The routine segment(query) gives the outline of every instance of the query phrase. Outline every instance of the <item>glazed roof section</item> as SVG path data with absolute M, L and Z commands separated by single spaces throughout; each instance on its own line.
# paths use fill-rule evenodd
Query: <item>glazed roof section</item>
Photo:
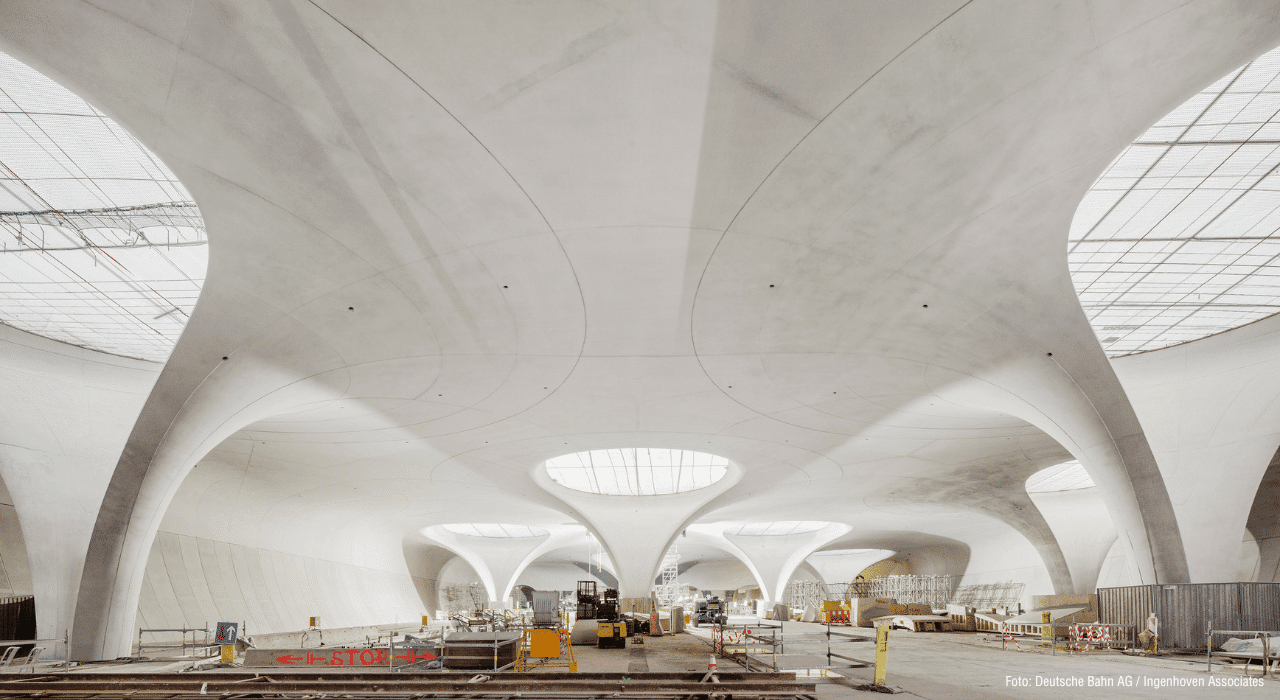
M 448 524 L 441 526 L 446 530 L 452 533 L 465 536 L 499 539 L 519 539 L 544 537 L 550 534 L 548 530 L 532 526 L 515 524 L 489 523 L 460 523 L 456 524 Z
M 666 495 L 691 491 L 711 485 L 724 477 L 727 472 L 728 460 L 715 455 L 687 450 L 660 448 L 623 448 L 587 451 L 556 457 L 546 462 L 547 475 L 555 482 L 570 489 L 596 494 L 642 496 Z
M 1028 493 L 1046 493 L 1084 489 L 1096 486 L 1083 466 L 1077 460 L 1073 460 L 1038 471 L 1026 480 L 1026 489 Z
M 824 521 L 777 521 L 774 522 L 750 523 L 725 530 L 726 535 L 757 537 L 771 537 L 804 534 L 815 532 L 824 528 L 832 523 Z
M 1229 330 L 1280 311 L 1280 173 L 1280 50 L 1273 51 L 1222 78 L 1161 119 L 1111 163 L 1080 203 L 1071 227 L 1068 262 L 1081 303 L 1108 355 L 1113 357 L 1171 346 Z
M 181 332 L 202 288 L 208 257 L 204 222 L 187 191 L 163 163 L 123 128 L 65 88 L 8 55 L 0 54 L 0 322 L 55 340 L 128 357 L 164 361 Z

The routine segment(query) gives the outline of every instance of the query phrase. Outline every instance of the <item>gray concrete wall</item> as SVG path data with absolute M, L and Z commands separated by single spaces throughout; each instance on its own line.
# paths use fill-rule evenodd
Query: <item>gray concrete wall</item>
M 33 591 L 29 562 L 20 522 L 12 498 L 2 480 L 0 480 L 0 597 L 31 595 Z
M 146 567 L 134 633 L 140 628 L 204 627 L 218 621 L 245 622 L 248 634 L 292 631 L 307 628 L 308 617 L 320 615 L 323 627 L 354 627 L 419 621 L 420 616 L 431 612 L 420 597 L 419 590 L 434 590 L 434 581 L 419 580 L 402 572 L 375 569 L 160 531 L 154 541 Z
M 72 617 L 93 525 L 113 470 L 134 419 L 160 371 L 160 364 L 111 356 L 43 338 L 0 324 L 0 477 L 5 489 L 0 501 L 0 559 L 10 593 L 35 593 L 39 638 L 59 638 L 72 627 Z M 48 652 L 52 656 L 64 653 L 59 644 Z
M 1263 475 L 1248 516 L 1242 550 L 1241 580 L 1265 582 L 1280 582 L 1280 451 L 1276 452 Z
M 1053 593 L 1055 588 L 1036 548 L 1017 532 L 1011 529 L 992 526 L 988 533 L 973 533 L 967 541 L 970 545 L 970 560 L 959 585 L 999 583 L 1008 581 L 1025 584 L 1021 601 L 1024 608 L 1030 609 L 1032 596 Z M 912 573 L 942 573 L 923 569 L 917 570 L 913 567 Z
M 536 562 L 526 568 L 517 581 L 517 585 L 527 585 L 532 587 L 536 590 L 558 590 L 562 591 L 576 590 L 577 581 L 592 580 L 596 582 L 598 590 L 602 590 L 616 584 L 615 580 L 610 577 L 614 584 L 606 583 L 604 579 L 588 573 L 582 567 L 566 562 Z

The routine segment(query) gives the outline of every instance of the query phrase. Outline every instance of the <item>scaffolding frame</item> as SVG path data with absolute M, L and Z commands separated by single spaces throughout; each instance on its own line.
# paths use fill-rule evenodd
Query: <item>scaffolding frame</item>
M 820 610 L 822 601 L 832 599 L 826 597 L 831 586 L 810 580 L 801 580 L 788 583 L 782 601 L 791 608 L 800 609 L 806 609 L 810 606 Z
M 663 558 L 660 574 L 659 582 L 655 590 L 655 596 L 661 608 L 671 608 L 677 600 L 680 593 L 680 587 L 678 581 L 678 570 L 679 556 L 677 546 L 673 543 Z
M 1026 584 L 1012 581 L 957 586 L 960 577 L 952 575 L 922 575 L 908 574 L 887 576 L 845 583 L 825 584 L 810 580 L 792 581 L 786 587 L 782 601 L 791 608 L 804 609 L 811 605 L 820 609 L 822 601 L 848 601 L 859 598 L 891 598 L 900 604 L 925 604 L 937 609 L 945 607 L 948 603 L 981 609 L 1017 605 L 1021 599 Z
M 1021 599 L 1026 584 L 1010 581 L 996 583 L 972 584 L 958 587 L 951 597 L 950 602 L 957 605 L 962 605 L 981 609 L 1016 605 Z
M 814 584 L 812 595 L 819 596 L 818 600 L 847 601 L 860 598 L 892 598 L 901 604 L 926 604 L 936 609 L 944 607 L 953 597 L 953 592 L 956 588 L 957 577 L 950 575 L 919 575 L 910 574 L 886 576 L 851 582 L 828 584 Z

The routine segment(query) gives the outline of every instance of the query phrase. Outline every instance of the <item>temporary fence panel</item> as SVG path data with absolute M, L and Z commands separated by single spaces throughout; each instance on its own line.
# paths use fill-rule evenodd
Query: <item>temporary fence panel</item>
M 1154 611 L 1159 621 L 1159 644 L 1161 648 L 1178 649 L 1203 649 L 1210 626 L 1214 629 L 1272 629 L 1280 620 L 1280 583 L 1217 583 L 1213 584 L 1161 584 L 1099 589 L 1099 622 L 1132 625 L 1139 631 L 1146 628 L 1148 616 Z
M 1273 583 L 1239 583 L 1240 593 L 1240 619 L 1238 629 L 1251 630 L 1273 630 L 1280 629 L 1280 585 Z M 1222 629 L 1226 626 L 1214 622 L 1215 628 Z
M 1177 584 L 1156 586 L 1153 597 L 1157 600 L 1156 615 L 1161 622 L 1158 643 L 1162 648 L 1190 649 L 1203 648 L 1211 624 L 1222 627 L 1218 620 L 1229 621 L 1238 629 L 1240 610 L 1240 590 L 1236 583 L 1218 583 L 1213 584 Z M 1163 623 L 1166 619 L 1173 623 L 1167 626 Z

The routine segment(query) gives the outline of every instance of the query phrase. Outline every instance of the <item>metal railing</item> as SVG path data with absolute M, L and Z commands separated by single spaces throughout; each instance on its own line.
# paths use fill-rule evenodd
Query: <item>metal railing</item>
M 838 645 L 857 644 L 871 644 L 874 650 L 875 637 L 838 632 L 832 629 L 832 623 L 828 622 L 824 632 L 792 634 L 783 636 L 783 643 L 791 645 L 793 649 L 798 648 L 803 652 L 813 647 L 825 647 L 825 665 L 813 670 L 832 671 L 871 667 L 875 663 L 833 651 L 833 644 L 839 651 L 845 649 Z
M 1213 658 L 1215 654 L 1222 657 L 1245 660 L 1247 664 L 1255 659 L 1261 660 L 1261 675 L 1269 677 L 1273 673 L 1280 673 L 1280 669 L 1273 671 L 1274 666 L 1280 665 L 1280 631 L 1270 630 L 1213 630 L 1210 624 L 1210 629 L 1206 636 L 1206 654 L 1207 672 L 1212 672 Z M 1260 649 L 1256 652 L 1237 649 L 1232 651 L 1222 650 L 1220 645 L 1214 645 L 1217 636 L 1227 636 L 1248 641 L 1261 640 Z M 1248 672 L 1248 664 L 1243 671 Z M 1220 647 L 1216 652 L 1214 646 Z
M 976 601 L 983 603 L 990 601 L 993 606 L 1008 601 L 1015 602 L 1020 597 L 1023 585 L 1012 582 L 964 586 L 956 589 L 957 577 L 950 575 L 907 575 L 885 576 L 845 583 L 824 584 L 808 581 L 800 581 L 789 584 L 783 598 L 791 607 L 802 608 L 810 604 L 818 606 L 822 600 L 847 601 L 857 598 L 892 598 L 901 604 L 926 604 L 937 609 L 949 602 Z
M 1101 650 L 1132 649 L 1136 643 L 1133 626 L 1097 623 L 1016 623 L 1011 626 L 1002 622 L 1000 628 L 1002 650 L 1007 650 L 1011 644 L 1018 651 L 1024 651 L 1024 644 L 1030 649 L 1040 649 L 1048 647 L 1054 656 L 1061 640 L 1066 642 L 1061 647 L 1069 654 L 1086 652 L 1091 647 Z
M 825 664 L 812 670 L 835 670 L 870 667 L 872 663 L 833 650 L 833 644 L 835 649 L 844 650 L 840 645 L 853 644 L 874 644 L 874 637 L 849 634 L 833 631 L 831 623 L 827 623 L 825 631 L 817 633 L 792 633 L 788 635 L 784 630 L 784 623 L 770 624 L 762 620 L 759 624 L 750 626 L 740 625 L 717 624 L 713 626 L 713 650 L 717 655 L 734 660 L 742 665 L 745 671 L 752 672 L 751 662 L 778 673 L 778 656 L 787 656 L 787 645 L 804 653 L 815 647 L 824 647 L 821 652 L 813 655 L 825 657 Z
M 194 653 L 198 650 L 203 650 L 205 657 L 212 656 L 211 648 L 216 650 L 217 646 L 210 643 L 210 633 L 207 627 L 202 629 L 196 628 L 165 628 L 139 629 L 138 644 L 136 658 L 142 659 L 144 647 L 151 650 L 172 649 L 179 649 L 181 656 L 188 656 L 188 648 Z M 160 634 L 162 633 L 181 633 L 180 642 L 176 644 L 163 642 L 144 642 L 143 634 Z M 188 633 L 192 638 L 188 641 Z
M 64 631 L 64 638 L 43 638 L 20 640 L 0 640 L 0 667 L 10 667 L 17 664 L 20 672 L 28 670 L 34 671 L 35 664 L 40 662 L 47 647 L 38 646 L 42 643 L 62 644 L 64 652 L 62 664 L 70 656 L 69 651 L 70 636 L 68 631 Z M 17 655 L 18 648 L 26 645 L 34 645 L 24 658 Z
M 741 663 L 747 672 L 751 671 L 751 662 L 754 661 L 777 672 L 777 654 L 783 642 L 781 638 L 782 624 L 771 625 L 762 620 L 758 625 L 734 625 L 717 623 L 713 625 L 713 650 L 716 655 Z M 758 651 L 768 647 L 767 655 L 771 657 L 767 664 L 759 657 L 764 655 Z M 752 654 L 753 646 L 757 649 L 757 654 Z M 760 630 L 768 630 L 768 635 L 763 634 Z

